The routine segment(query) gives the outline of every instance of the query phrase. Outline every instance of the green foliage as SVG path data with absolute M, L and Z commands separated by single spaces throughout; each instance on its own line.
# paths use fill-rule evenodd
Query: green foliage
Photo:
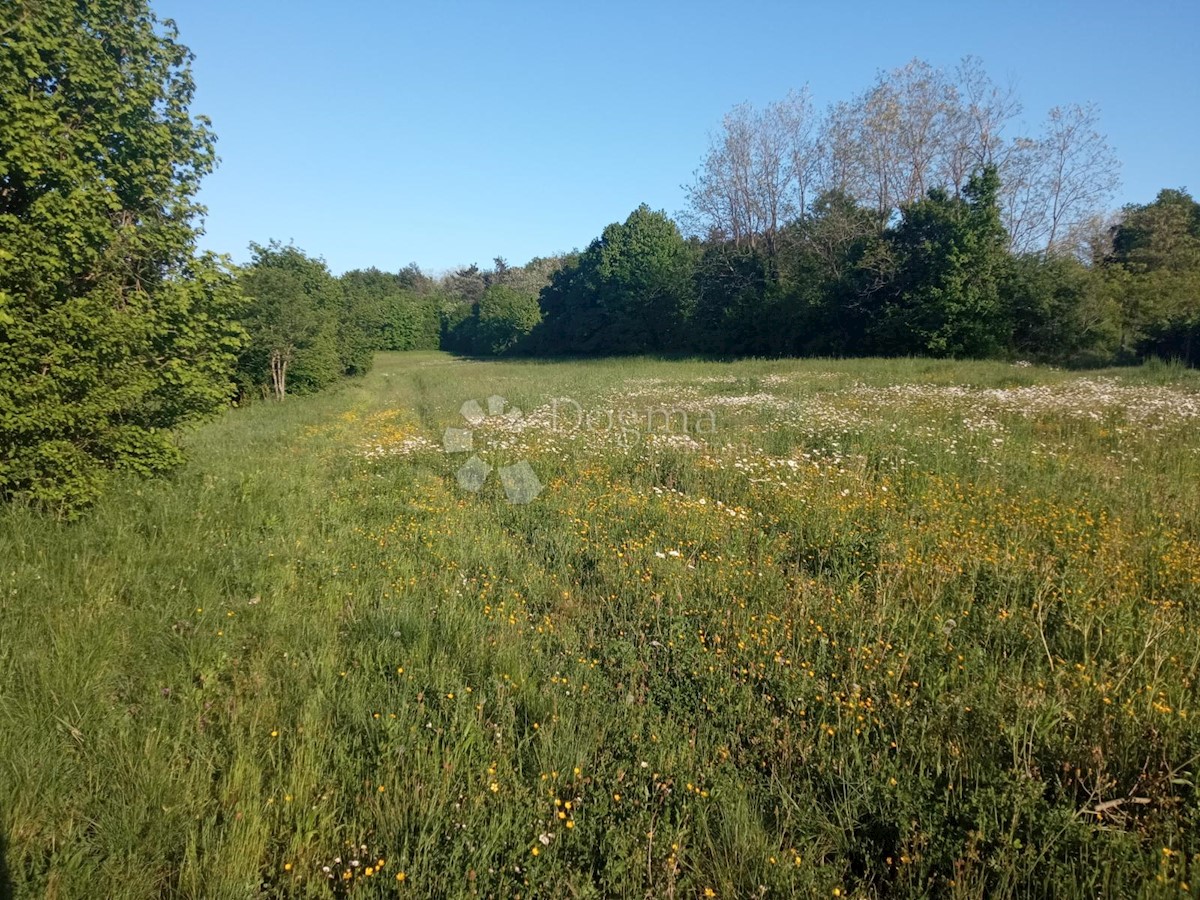
M 478 322 L 476 336 L 477 345 L 482 352 L 494 355 L 501 355 L 517 347 L 532 331 L 540 321 L 541 315 L 537 297 L 504 285 L 493 285 L 486 290 L 479 303 L 477 311 Z
M 750 247 L 739 247 L 730 243 L 707 248 L 698 258 L 696 268 L 696 308 L 690 327 L 690 342 L 699 351 L 723 356 L 766 355 L 781 336 L 777 311 L 767 297 L 778 294 L 776 279 L 764 254 Z
M 1008 325 L 999 292 L 999 283 L 1006 254 L 1006 239 L 997 204 L 999 181 L 995 168 L 989 168 L 971 178 L 962 198 L 952 197 L 940 189 L 931 190 L 926 197 L 903 209 L 901 223 L 888 235 L 896 263 L 896 278 L 871 330 L 874 349 L 885 354 L 923 354 L 955 357 L 992 355 L 1005 345 Z
M 1107 261 L 1107 271 L 1122 299 L 1130 338 L 1141 352 L 1180 358 L 1192 364 L 1200 363 L 1200 204 L 1184 191 L 1167 189 L 1160 192 L 1154 202 L 1141 206 L 1127 206 L 1122 223 L 1114 230 L 1112 255 Z
M 346 317 L 358 325 L 364 356 L 369 362 L 371 350 L 401 350 L 438 349 L 440 334 L 439 308 L 429 281 L 414 265 L 394 275 L 374 269 L 348 271 L 340 279 L 345 296 Z
M 1009 308 L 1012 324 L 1011 350 L 1014 354 L 1028 359 L 1060 361 L 1079 364 L 1102 363 L 1112 359 L 1118 348 L 1121 314 L 1109 282 L 1074 258 L 1062 256 L 1043 256 L 1031 254 L 1012 258 L 1008 261 L 1001 283 L 1001 292 Z
M 308 257 L 298 248 L 273 241 L 267 246 L 252 244 L 252 262 L 242 272 L 241 285 L 248 302 L 244 321 L 249 339 L 238 363 L 243 395 L 270 394 L 281 400 L 289 393 L 309 393 L 326 387 L 351 370 L 356 361 L 353 355 L 362 345 L 357 333 L 364 323 L 343 329 L 344 294 L 321 260 Z
M 389 350 L 421 350 L 438 349 L 440 341 L 440 312 L 437 295 L 419 295 L 407 290 L 390 295 L 385 301 L 378 349 Z
M 666 213 L 652 211 L 644 203 L 622 223 L 611 223 L 574 264 L 558 270 L 541 294 L 543 321 L 536 345 L 551 353 L 635 353 L 664 351 L 687 346 L 686 327 L 694 306 L 693 266 L 694 254 Z
M 144 0 L 113 3 L 96 0 L 23 0 L 7 4 L 0 32 L 0 497 L 24 497 L 68 511 L 96 498 L 114 469 L 156 474 L 179 462 L 176 428 L 216 412 L 231 391 L 231 368 L 238 342 L 237 295 L 224 261 L 193 256 L 200 209 L 193 200 L 201 178 L 212 168 L 214 139 L 203 118 L 188 115 L 193 92 L 189 50 L 177 42 L 174 25 L 158 23 Z

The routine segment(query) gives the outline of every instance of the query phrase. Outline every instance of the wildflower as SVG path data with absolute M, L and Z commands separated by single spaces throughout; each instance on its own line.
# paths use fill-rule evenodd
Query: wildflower
M 396 880 L 399 882 L 404 882 L 407 877 L 406 872 L 401 871 L 396 874 Z

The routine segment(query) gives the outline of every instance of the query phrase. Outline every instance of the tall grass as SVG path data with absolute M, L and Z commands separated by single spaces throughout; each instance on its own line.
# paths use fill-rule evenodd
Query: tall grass
M 1196 896 L 1200 890 L 1200 811 L 1196 796 L 1200 589 L 1200 386 L 1193 372 L 1167 367 L 1092 373 L 935 361 L 468 362 L 433 353 L 382 355 L 370 377 L 313 398 L 235 410 L 189 437 L 190 464 L 170 480 L 124 483 L 80 522 L 62 523 L 16 507 L 0 511 L 0 835 L 14 897 L 637 896 Z M 465 400 L 497 394 L 541 425 L 510 428 L 495 419 L 475 430 L 477 452 L 496 467 L 526 458 L 546 488 L 532 504 L 509 504 L 494 473 L 478 495 L 461 490 L 438 440 Z M 691 445 L 595 429 L 555 434 L 538 417 L 552 397 L 572 397 L 583 409 L 671 407 L 714 410 L 717 430 Z

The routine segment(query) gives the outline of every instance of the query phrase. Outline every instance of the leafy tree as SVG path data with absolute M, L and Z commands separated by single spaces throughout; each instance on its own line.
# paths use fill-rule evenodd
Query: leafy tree
M 1129 340 L 1142 352 L 1183 359 L 1192 363 L 1200 362 L 1200 205 L 1185 191 L 1168 189 L 1160 192 L 1153 203 L 1126 207 L 1122 222 L 1114 229 L 1112 254 L 1105 267 L 1108 280 L 1120 296 L 1129 328 Z
M 783 235 L 778 263 L 785 300 L 780 313 L 780 325 L 788 334 L 784 352 L 802 355 L 850 355 L 864 353 L 876 295 L 890 282 L 893 267 L 886 243 L 881 237 L 880 214 L 857 204 L 848 194 L 829 190 L 817 198 L 808 217 L 791 225 Z
M 441 349 L 466 354 L 475 354 L 477 345 L 476 334 L 478 323 L 478 305 L 443 297 L 440 311 L 441 331 Z
M 999 181 L 995 167 L 988 167 L 970 178 L 961 198 L 952 197 L 940 188 L 931 190 L 925 198 L 903 209 L 901 221 L 888 237 L 899 269 L 890 295 L 871 329 L 877 351 L 889 354 L 928 354 L 936 356 L 988 356 L 1006 346 L 1009 326 L 999 290 L 1007 243 L 997 204 Z
M 175 429 L 217 411 L 231 392 L 232 365 L 238 345 L 237 292 L 224 262 L 194 253 L 201 207 L 194 200 L 200 181 L 214 165 L 214 138 L 205 119 L 189 115 L 193 92 L 189 54 L 170 21 L 159 23 L 144 0 L 8 0 L 0 29 L 0 497 L 22 496 L 70 510 L 96 497 L 112 470 L 157 473 L 180 461 Z
M 765 253 L 749 246 L 739 246 L 733 240 L 706 248 L 698 260 L 695 273 L 696 307 L 689 333 L 689 343 L 694 349 L 723 356 L 764 354 L 772 339 L 772 330 L 777 324 L 777 310 L 772 308 L 777 297 L 777 282 Z
M 344 295 L 344 315 L 358 327 L 361 345 L 359 359 L 369 359 L 373 350 L 392 350 L 436 349 L 439 344 L 440 332 L 439 311 L 436 297 L 431 293 L 432 283 L 413 265 L 394 275 L 375 268 L 345 272 L 340 279 Z
M 438 299 L 435 295 L 420 296 L 409 291 L 402 291 L 391 295 L 385 301 L 383 311 L 381 340 L 377 349 L 398 351 L 438 349 L 440 341 L 440 315 Z
M 295 393 L 307 393 L 326 387 L 347 371 L 346 358 L 347 337 L 339 335 L 342 290 L 321 260 L 309 258 L 299 248 L 273 241 L 267 246 L 252 244 L 253 261 L 243 272 L 241 282 L 248 305 L 244 322 L 249 336 L 238 366 L 244 394 L 259 389 L 283 400 L 289 389 Z
M 1111 360 L 1118 344 L 1120 324 L 1120 309 L 1112 292 L 1098 274 L 1073 257 L 1057 255 L 1027 254 L 1009 259 L 1001 278 L 1001 294 L 1010 312 L 1012 325 L 1011 348 L 1013 354 L 1026 358 L 1082 364 L 1102 364 Z
M 268 377 L 271 392 L 276 400 L 284 400 L 287 394 L 289 370 L 293 369 L 297 359 L 314 350 L 322 340 L 328 340 L 328 319 L 321 312 L 310 295 L 305 292 L 295 274 L 284 270 L 265 267 L 251 269 L 243 279 L 243 289 L 251 303 L 244 322 L 251 339 L 243 357 L 244 369 L 262 386 Z
M 396 280 L 400 287 L 419 295 L 427 295 L 433 293 L 436 287 L 434 280 L 423 273 L 416 262 L 411 262 L 397 273 Z
M 643 353 L 686 347 L 686 326 L 694 306 L 693 252 L 671 219 L 643 204 L 622 223 L 610 224 L 573 265 L 557 271 L 541 296 L 544 323 L 537 344 L 551 353 Z
M 501 355 L 514 349 L 530 334 L 540 321 L 541 315 L 537 297 L 498 283 L 488 288 L 481 299 L 477 308 L 476 345 L 479 352 L 495 355 Z
M 443 293 L 457 301 L 472 304 L 477 303 L 488 285 L 486 273 L 479 269 L 478 265 L 474 264 L 458 269 L 443 276 L 441 283 L 441 289 Z

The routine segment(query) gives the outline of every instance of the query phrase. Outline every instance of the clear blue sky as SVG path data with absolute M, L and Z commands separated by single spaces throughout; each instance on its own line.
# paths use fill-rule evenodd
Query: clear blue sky
M 1119 203 L 1149 201 L 1162 186 L 1200 188 L 1200 73 L 1196 53 L 1200 8 L 1196 0 L 1142 3 L 1081 2 L 775 3 L 742 4 L 697 2 L 509 3 L 276 0 L 154 0 L 158 15 L 175 19 L 195 55 L 196 111 L 212 117 L 222 161 L 201 192 L 209 211 L 204 245 L 245 261 L 248 242 L 279 238 L 325 258 L 334 272 L 373 265 L 392 271 L 414 260 L 429 272 L 504 256 L 511 263 L 587 244 L 607 223 L 624 218 L 641 201 L 673 213 L 683 207 L 683 190 L 723 114 L 738 101 L 768 102 L 808 83 L 819 106 L 848 97 L 868 86 L 877 69 L 899 66 L 915 56 L 950 68 L 965 54 L 979 55 L 995 80 L 1015 83 L 1031 131 L 1057 103 L 1094 101 L 1101 104 L 1103 127 L 1123 164 Z

